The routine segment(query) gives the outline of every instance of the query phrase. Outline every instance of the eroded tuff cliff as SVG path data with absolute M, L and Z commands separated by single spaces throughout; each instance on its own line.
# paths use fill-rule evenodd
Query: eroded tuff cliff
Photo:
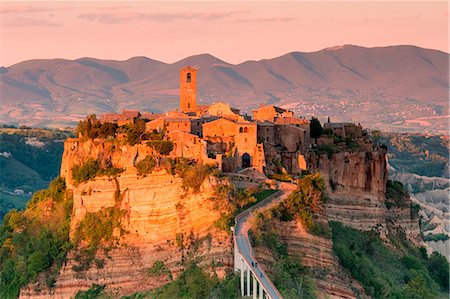
M 272 219 L 274 228 L 280 240 L 287 245 L 287 250 L 290 255 L 298 255 L 301 257 L 302 265 L 308 268 L 315 282 L 317 289 L 317 294 L 319 298 L 341 299 L 368 298 L 359 283 L 351 278 L 341 267 L 337 258 L 333 253 L 333 243 L 331 239 L 315 236 L 307 232 L 300 221 L 281 222 L 281 221 Z M 273 272 L 272 266 L 275 262 L 273 253 L 264 246 L 257 246 L 255 249 L 256 258 L 267 273 Z
M 168 174 L 164 169 L 145 176 L 139 176 L 134 166 L 136 162 L 145 158 L 150 149 L 144 145 L 127 146 L 113 141 L 81 141 L 72 139 L 66 141 L 61 170 L 61 176 L 66 179 L 67 188 L 73 190 L 74 198 L 73 212 L 71 222 L 71 237 L 73 238 L 78 225 L 87 212 L 97 212 L 103 208 L 114 207 L 120 191 L 120 209 L 125 213 L 120 220 L 122 228 L 126 231 L 114 248 L 106 253 L 101 250 L 97 251 L 97 258 L 104 262 L 98 264 L 93 262 L 85 272 L 76 269 L 80 262 L 76 259 L 77 251 L 73 250 L 69 253 L 67 262 L 61 270 L 54 289 L 50 290 L 38 284 L 32 284 L 22 290 L 20 298 L 68 298 L 74 296 L 77 291 L 89 288 L 95 283 L 108 285 L 108 289 L 119 296 L 142 290 L 146 290 L 162 286 L 171 280 L 170 275 L 148 276 L 148 270 L 157 261 L 162 261 L 175 279 L 183 267 L 183 261 L 199 257 L 201 265 L 221 276 L 232 266 L 231 241 L 228 234 L 215 228 L 214 223 L 219 217 L 219 212 L 215 211 L 210 200 L 217 182 L 215 178 L 209 177 L 204 181 L 198 193 L 186 192 L 181 177 Z M 76 185 L 70 173 L 73 166 L 89 159 L 93 158 L 99 161 L 126 170 L 114 179 L 106 176 L 97 177 L 93 180 Z
M 386 183 L 388 178 L 386 154 L 384 149 L 375 149 L 373 150 L 351 151 L 342 151 L 331 155 L 323 154 L 310 156 L 308 162 L 310 170 L 320 172 L 326 184 L 329 199 L 324 207 L 329 220 L 337 221 L 354 228 L 362 230 L 368 230 L 377 229 L 384 237 L 391 231 L 403 230 L 407 238 L 414 243 L 418 244 L 420 240 L 419 220 L 411 214 L 410 207 L 411 200 L 408 196 L 407 203 L 400 207 L 386 208 Z

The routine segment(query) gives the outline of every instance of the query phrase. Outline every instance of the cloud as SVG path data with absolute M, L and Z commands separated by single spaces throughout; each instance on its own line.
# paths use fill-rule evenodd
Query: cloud
M 5 5 L 0 7 L 0 13 L 3 14 L 29 13 L 42 12 L 46 12 L 54 10 L 52 9 L 54 8 L 40 7 L 26 6 L 16 5 L 12 6 L 3 4 Z
M 171 22 L 179 20 L 192 20 L 211 21 L 226 18 L 238 14 L 244 13 L 247 11 L 229 11 L 231 12 L 213 13 L 153 13 L 149 14 L 137 12 L 121 12 L 99 13 L 87 13 L 79 14 L 77 18 L 84 20 L 94 22 L 113 24 L 127 23 L 134 21 L 142 21 L 167 22 Z
M 421 13 L 416 15 L 410 16 L 395 17 L 389 18 L 367 18 L 363 19 L 363 22 L 380 22 L 380 23 L 392 21 L 397 22 L 411 21 L 415 21 L 421 19 L 422 17 Z
M 288 22 L 296 20 L 296 18 L 290 17 L 259 17 L 261 18 L 256 18 L 240 19 L 236 21 L 238 22 L 245 23 L 249 23 L 253 22 L 257 23 L 258 22 Z
M 60 24 L 49 20 L 43 19 L 38 19 L 20 18 L 16 18 L 8 21 L 5 21 L 2 25 L 6 27 L 56 27 L 63 26 Z

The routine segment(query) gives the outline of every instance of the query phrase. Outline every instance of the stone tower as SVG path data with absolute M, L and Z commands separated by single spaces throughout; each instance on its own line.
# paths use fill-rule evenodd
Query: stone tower
M 180 72 L 180 111 L 185 113 L 190 112 L 196 112 L 196 84 L 197 70 L 189 66 L 181 69 Z

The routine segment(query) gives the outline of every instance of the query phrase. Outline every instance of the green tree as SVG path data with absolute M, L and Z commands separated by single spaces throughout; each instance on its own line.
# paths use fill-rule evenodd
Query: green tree
M 135 145 L 135 144 L 139 143 L 145 133 L 146 126 L 145 125 L 145 121 L 142 119 L 138 119 L 135 123 L 128 125 L 128 127 L 126 131 L 127 141 L 130 145 Z
M 428 260 L 428 269 L 432 278 L 439 284 L 444 291 L 449 292 L 449 264 L 445 257 L 440 254 L 434 251 L 430 256 Z
M 142 160 L 135 165 L 139 175 L 144 175 L 152 173 L 153 170 L 156 165 L 156 163 L 155 159 L 151 156 L 148 156 Z
M 102 124 L 98 132 L 98 137 L 102 138 L 115 137 L 116 131 L 117 133 L 118 125 L 116 124 L 107 122 L 103 124 Z
M 379 143 L 381 136 L 381 131 L 377 130 L 373 130 L 371 133 L 371 136 L 373 141 L 376 146 L 380 145 L 379 144 Z
M 312 118 L 310 122 L 310 137 L 315 139 L 315 143 L 317 143 L 317 137 L 318 139 L 321 135 L 323 130 L 322 126 L 320 122 L 317 118 L 313 117 Z
M 97 161 L 93 159 L 89 159 L 84 163 L 80 165 L 75 165 L 72 169 L 72 176 L 76 183 L 78 183 L 85 182 L 94 178 L 99 170 L 99 166 L 98 161 Z

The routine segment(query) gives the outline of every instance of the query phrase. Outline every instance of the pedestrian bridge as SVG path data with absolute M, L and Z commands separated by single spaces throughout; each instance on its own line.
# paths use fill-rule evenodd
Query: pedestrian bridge
M 241 296 L 247 296 L 255 298 L 258 298 L 280 299 L 283 298 L 264 271 L 258 264 L 254 256 L 253 250 L 248 237 L 248 233 L 249 225 L 247 221 L 249 217 L 255 210 L 266 207 L 273 203 L 278 201 L 288 195 L 283 191 L 279 191 L 238 215 L 235 220 L 235 226 L 233 230 L 234 246 L 234 271 L 240 273 L 240 284 Z

